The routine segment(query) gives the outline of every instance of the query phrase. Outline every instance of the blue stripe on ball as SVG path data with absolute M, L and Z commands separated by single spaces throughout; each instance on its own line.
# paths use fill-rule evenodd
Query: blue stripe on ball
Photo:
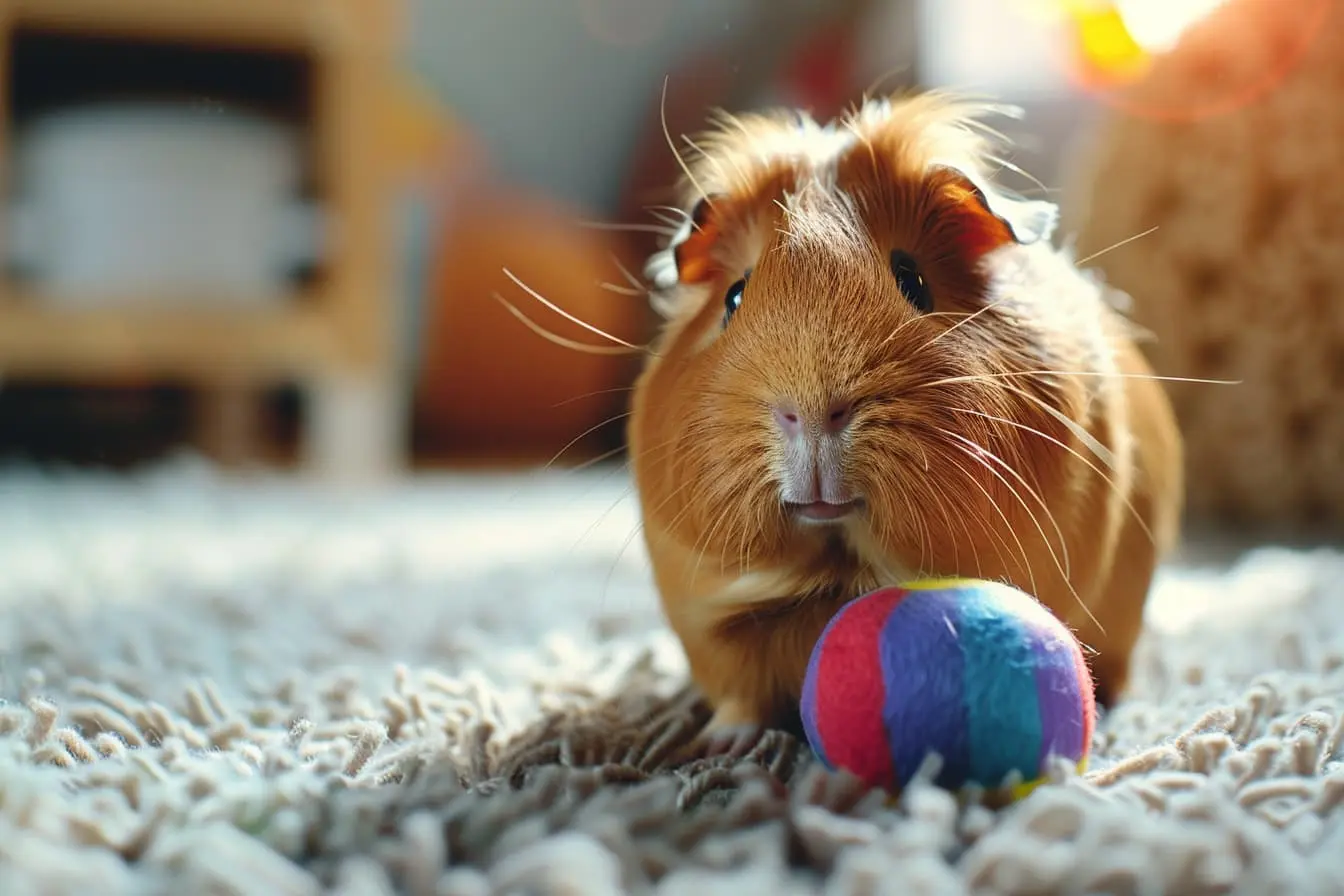
M 1014 616 L 1001 613 L 986 596 L 969 589 L 953 596 L 961 606 L 960 651 L 965 668 L 963 701 L 974 710 L 969 712 L 970 778 L 987 787 L 998 787 L 1010 772 L 1017 771 L 1026 779 L 1036 778 L 1042 744 L 1034 652 L 1030 634 Z
M 906 785 L 926 758 L 929 744 L 941 744 L 943 763 L 936 782 L 944 786 L 960 784 L 971 769 L 971 752 L 964 692 L 962 654 L 958 646 L 956 604 L 941 593 L 914 591 L 887 617 L 880 632 L 882 673 L 886 688 L 883 716 L 898 782 Z

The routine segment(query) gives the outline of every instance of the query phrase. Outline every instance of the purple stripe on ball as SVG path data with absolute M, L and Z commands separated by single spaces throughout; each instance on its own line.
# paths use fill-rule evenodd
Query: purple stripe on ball
M 883 680 L 887 683 L 883 712 L 897 780 L 903 785 L 909 782 L 929 753 L 928 744 L 941 745 L 942 766 L 936 781 L 941 786 L 956 786 L 967 778 L 971 767 L 967 712 L 964 697 L 964 667 L 958 632 L 959 618 L 953 592 L 915 592 L 889 614 L 879 634 Z
M 817 687 L 818 683 L 817 667 L 820 661 L 821 649 L 815 649 L 810 659 L 800 701 L 800 713 L 805 735 L 818 759 L 828 768 L 834 768 L 834 764 L 829 758 L 824 748 L 825 740 L 818 719 Z M 823 639 L 835 622 L 834 618 L 823 632 Z
M 1042 772 L 1050 755 L 1063 756 L 1074 762 L 1082 756 L 1084 723 L 1083 714 L 1083 700 L 1075 667 L 1073 647 L 1056 633 L 1047 629 L 1037 628 L 1032 632 L 1033 650 L 1038 660 L 1035 673 L 1042 734 L 1040 765 Z

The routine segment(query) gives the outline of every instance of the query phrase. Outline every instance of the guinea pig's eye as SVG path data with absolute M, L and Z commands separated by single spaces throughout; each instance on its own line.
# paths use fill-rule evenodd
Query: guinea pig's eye
M 890 260 L 891 268 L 899 289 L 912 306 L 921 313 L 929 313 L 933 307 L 933 300 L 927 283 L 912 256 L 902 250 L 896 250 L 891 253 Z
M 724 301 L 725 307 L 723 321 L 723 327 L 727 326 L 730 320 L 741 305 L 746 283 L 750 275 L 749 270 L 745 276 L 732 284 L 726 293 Z

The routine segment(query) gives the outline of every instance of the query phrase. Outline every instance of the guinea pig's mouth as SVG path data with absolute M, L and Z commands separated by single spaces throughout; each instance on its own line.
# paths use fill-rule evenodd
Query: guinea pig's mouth
M 786 502 L 785 507 L 793 517 L 802 522 L 810 524 L 829 524 L 844 520 L 860 511 L 863 505 L 862 499 L 854 499 L 843 503 L 833 503 L 825 501 L 817 501 L 809 503 Z

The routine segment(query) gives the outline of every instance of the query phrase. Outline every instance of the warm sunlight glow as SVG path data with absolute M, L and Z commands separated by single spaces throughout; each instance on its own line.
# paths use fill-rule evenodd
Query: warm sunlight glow
M 1055 9 L 1065 20 L 1089 79 L 1111 84 L 1129 81 L 1142 74 L 1155 56 L 1171 48 L 1188 28 L 1208 15 L 1227 0 L 1056 0 Z
M 1149 53 L 1159 53 L 1173 46 L 1186 29 L 1211 13 L 1227 0 L 1114 0 L 1114 6 L 1133 41 Z
M 1073 85 L 1135 116 L 1185 122 L 1221 114 L 1243 107 L 1279 86 L 1321 36 L 1327 15 L 1336 0 L 1310 0 L 1294 6 L 1293 16 L 1280 22 L 1293 39 L 1244 25 L 1252 14 L 1250 0 L 1239 11 L 1225 0 L 1016 0 L 1059 36 Z M 1255 66 L 1214 82 L 1174 89 L 1169 78 L 1154 90 L 1133 89 L 1148 77 L 1151 67 L 1169 54 L 1182 52 L 1178 45 L 1197 27 L 1210 29 L 1208 38 L 1186 55 L 1199 56 L 1248 54 L 1261 61 Z M 1262 0 L 1261 15 L 1275 8 L 1279 0 Z

